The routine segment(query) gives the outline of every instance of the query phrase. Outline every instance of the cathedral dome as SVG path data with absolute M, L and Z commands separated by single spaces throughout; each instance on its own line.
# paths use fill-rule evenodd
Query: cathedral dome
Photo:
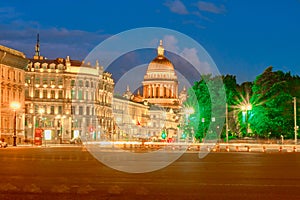
M 174 71 L 174 67 L 171 61 L 164 56 L 164 49 L 162 45 L 162 41 L 160 41 L 160 44 L 157 49 L 157 57 L 152 60 L 149 64 L 148 66 L 146 75 L 148 75 L 148 77 L 151 77 L 151 74 L 156 73 L 165 73 L 163 72 L 170 73 L 171 71 L 172 75 Z
M 162 56 L 157 56 L 156 58 L 151 61 L 148 67 L 148 71 L 154 71 L 167 69 L 165 70 L 174 70 L 174 66 L 173 65 L 166 57 Z

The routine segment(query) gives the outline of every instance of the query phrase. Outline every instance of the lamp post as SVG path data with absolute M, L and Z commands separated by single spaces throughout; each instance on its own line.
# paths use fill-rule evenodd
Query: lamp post
M 44 108 L 40 108 L 39 111 L 40 116 L 40 120 L 39 127 L 42 128 L 43 116 L 42 115 L 44 114 L 45 110 Z
M 17 138 L 16 133 L 16 127 L 17 129 L 16 124 L 17 126 L 16 120 L 17 122 L 16 114 L 16 110 L 18 110 L 21 106 L 19 102 L 12 102 L 10 105 L 11 109 L 12 108 L 14 112 L 14 129 L 13 142 L 13 146 L 17 146 L 16 143 L 16 136 Z
M 247 115 L 245 116 L 246 118 L 246 135 L 248 135 L 248 111 L 251 110 L 252 110 L 252 105 L 249 103 L 246 104 L 241 106 L 243 107 L 241 107 L 243 114 Z
M 225 112 L 226 116 L 226 120 L 225 118 L 226 122 L 226 143 L 228 143 L 228 138 L 229 140 L 228 135 L 228 128 L 229 130 L 228 126 L 229 128 L 228 117 L 228 103 L 226 103 L 226 111 Z
M 59 140 L 60 144 L 62 144 L 63 136 L 63 127 L 64 119 L 67 117 L 64 115 L 58 115 L 56 116 L 57 122 L 57 127 L 59 128 L 58 137 L 59 135 Z
M 297 128 L 298 130 L 297 123 L 297 111 L 296 113 L 297 109 L 297 105 L 296 107 L 297 100 L 296 97 L 293 97 L 294 109 L 294 132 L 295 136 L 294 141 L 295 139 L 295 144 L 297 144 Z
M 189 121 L 189 116 L 195 112 L 193 107 L 188 107 L 184 109 L 184 111 L 186 119 L 186 125 L 190 126 Z M 193 132 L 191 128 L 189 127 L 188 126 L 188 130 L 190 130 L 189 137 L 188 136 L 189 142 L 193 137 Z

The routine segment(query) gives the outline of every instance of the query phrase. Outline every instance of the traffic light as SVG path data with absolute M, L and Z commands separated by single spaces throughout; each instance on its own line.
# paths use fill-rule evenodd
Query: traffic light
M 165 139 L 167 136 L 166 132 L 167 131 L 163 130 L 161 135 L 162 139 Z

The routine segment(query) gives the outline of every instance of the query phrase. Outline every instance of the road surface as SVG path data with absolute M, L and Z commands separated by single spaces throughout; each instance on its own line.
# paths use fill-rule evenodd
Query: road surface
M 125 173 L 111 169 L 98 161 L 82 147 L 47 147 L 33 148 L 12 147 L 5 149 L 0 149 L 0 200 L 11 199 L 125 199 L 230 199 L 300 199 L 300 153 L 233 153 L 229 152 L 217 153 L 211 153 L 204 158 L 199 160 L 197 153 L 186 153 L 179 159 L 167 167 L 160 170 L 148 173 L 136 174 Z

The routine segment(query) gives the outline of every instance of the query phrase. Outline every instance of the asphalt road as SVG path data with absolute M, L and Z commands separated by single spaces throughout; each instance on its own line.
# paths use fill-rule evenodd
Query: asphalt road
M 203 199 L 300 199 L 300 153 L 211 153 L 203 159 L 199 159 L 196 153 L 186 153 L 179 159 L 167 167 L 154 172 L 138 174 L 120 172 L 107 167 L 95 159 L 83 148 L 77 147 L 17 148 L 10 147 L 6 149 L 0 149 L 0 200 L 11 199 L 104 199 Z

